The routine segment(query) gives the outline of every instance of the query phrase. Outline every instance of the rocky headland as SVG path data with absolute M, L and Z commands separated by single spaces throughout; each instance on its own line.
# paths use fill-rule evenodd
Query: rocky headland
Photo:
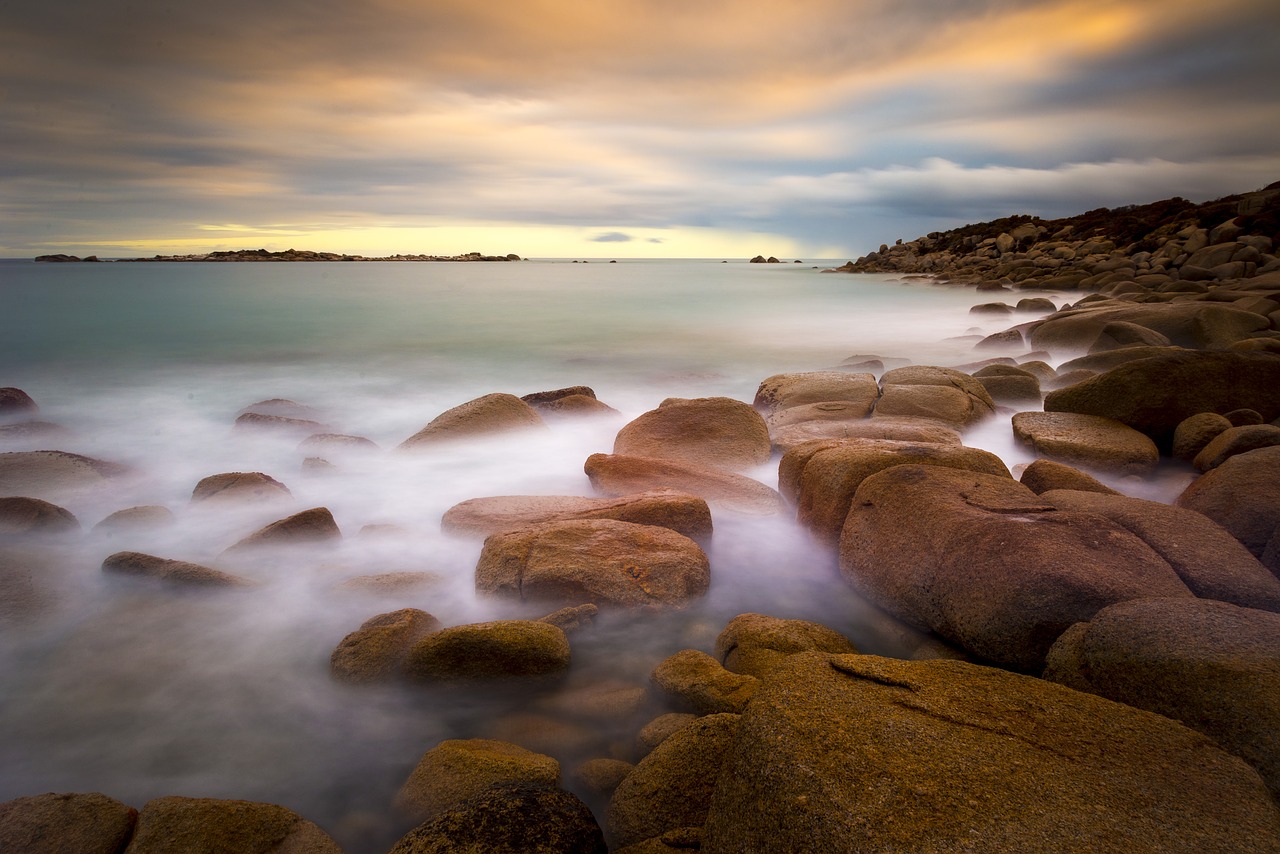
M 443 256 L 419 254 L 400 254 L 376 257 L 292 249 L 272 252 L 265 249 L 252 250 L 233 250 L 183 255 L 159 255 L 147 257 L 113 259 L 117 262 L 204 262 L 227 263 L 252 262 L 501 262 L 522 260 L 517 254 L 500 255 L 485 255 L 479 252 L 473 252 L 451 256 Z M 39 255 L 33 260 L 39 263 L 101 262 L 105 260 L 94 255 L 83 257 L 64 254 Z

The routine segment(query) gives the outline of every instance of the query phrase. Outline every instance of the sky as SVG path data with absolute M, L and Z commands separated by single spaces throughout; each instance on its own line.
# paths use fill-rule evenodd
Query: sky
M 224 0 L 216 4 L 160 0 L 0 0 L 0 258 L 59 252 L 119 257 L 249 248 L 326 250 L 359 254 L 519 254 L 526 257 L 708 257 L 853 258 L 892 241 L 1017 213 L 1053 217 L 1179 195 L 1200 202 L 1280 181 L 1280 13 L 1275 0 L 637 0 Z

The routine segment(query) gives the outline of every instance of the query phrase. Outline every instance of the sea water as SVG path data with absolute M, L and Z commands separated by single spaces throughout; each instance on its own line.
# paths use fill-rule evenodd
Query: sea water
M 36 599 L 0 621 L 0 800 L 49 791 L 100 791 L 136 806 L 162 794 L 238 798 L 285 804 L 320 824 L 352 851 L 383 851 L 408 826 L 391 814 L 390 801 L 423 752 L 446 737 L 508 737 L 557 754 L 571 789 L 571 765 L 595 755 L 628 759 L 638 719 L 576 720 L 552 694 L 344 685 L 329 678 L 328 655 L 343 636 L 377 613 L 415 606 L 451 625 L 546 612 L 476 596 L 473 573 L 481 542 L 441 534 L 440 515 L 463 499 L 504 494 L 591 495 L 582 464 L 591 453 L 610 451 L 618 428 L 666 398 L 723 395 L 750 402 L 761 379 L 776 373 L 833 368 L 855 356 L 949 366 L 981 359 L 974 342 L 1014 321 L 969 313 L 973 291 L 887 277 L 820 272 L 835 263 L 620 262 L 429 263 L 45 264 L 0 261 L 0 386 L 22 387 L 41 405 L 38 417 L 69 429 L 55 448 L 128 465 L 132 473 L 109 488 L 56 496 L 87 532 L 59 542 L 4 544 L 6 572 L 27 574 Z M 819 621 L 848 635 L 864 652 L 902 653 L 901 632 L 842 583 L 832 557 L 786 517 L 747 517 L 716 511 L 711 588 L 703 602 L 668 616 L 607 614 L 574 641 L 574 665 L 562 696 L 596 685 L 641 686 L 660 659 L 686 647 L 711 650 L 717 633 L 733 615 L 750 611 Z M 547 431 L 517 433 L 406 454 L 395 447 L 444 410 L 490 392 L 525 393 L 588 384 L 618 415 L 554 421 Z M 241 409 L 274 397 L 304 403 L 331 431 L 364 436 L 379 449 L 324 453 L 332 470 L 304 471 L 298 435 L 232 428 Z M 103 557 L 124 549 L 219 566 L 261 582 L 247 591 L 184 593 L 100 572 Z M 221 551 L 265 523 L 316 505 L 330 508 L 345 536 L 336 546 L 275 552 L 270 560 L 230 564 Z M 207 474 L 261 471 L 286 484 L 293 497 L 279 504 L 205 508 L 190 503 L 193 486 Z M 90 531 L 107 514 L 136 505 L 164 505 L 175 513 L 175 524 L 116 535 Z M 1006 415 L 965 437 L 1016 464 L 1033 458 L 1012 441 Z M 388 572 L 431 573 L 420 588 L 382 593 L 343 587 L 350 578 Z M 45 440 L 9 442 L 0 451 L 49 449 Z M 749 474 L 776 487 L 776 460 Z

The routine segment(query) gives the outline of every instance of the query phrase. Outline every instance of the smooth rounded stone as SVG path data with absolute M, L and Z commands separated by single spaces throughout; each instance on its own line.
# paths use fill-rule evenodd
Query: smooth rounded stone
M 1216 468 L 1233 456 L 1266 447 L 1280 445 L 1280 427 L 1268 424 L 1255 424 L 1246 426 L 1232 427 L 1219 434 L 1207 444 L 1193 460 L 1195 468 L 1203 472 Z
M 536 405 L 535 409 L 544 417 L 557 418 L 618 415 L 619 411 L 594 397 L 589 397 L 585 395 L 571 395 Z
M 595 678 L 577 685 L 564 687 L 554 693 L 540 698 L 537 704 L 538 709 L 558 718 L 565 718 L 595 723 L 613 724 L 633 718 L 645 704 L 648 696 L 647 685 L 607 678 Z
M 328 425 L 313 420 L 277 415 L 264 414 L 257 412 L 246 412 L 235 418 L 234 427 L 241 430 L 268 430 L 287 433 L 308 434 L 322 432 L 328 429 Z
M 585 761 L 573 769 L 570 776 L 576 787 L 596 798 L 607 799 L 611 797 L 619 785 L 635 768 L 634 764 L 623 760 L 601 757 Z
M 803 404 L 777 410 L 769 414 L 765 420 L 772 436 L 780 428 L 803 423 L 817 421 L 860 422 L 868 418 L 870 409 L 859 404 L 847 401 L 822 401 L 822 402 Z
M 248 503 L 274 501 L 293 497 L 285 485 L 273 478 L 261 472 L 230 472 L 212 475 L 201 479 L 193 490 L 191 498 L 192 502 L 241 502 Z
M 738 734 L 729 747 L 710 803 L 701 850 L 707 854 L 765 851 L 820 852 L 845 851 L 1133 852 L 1280 851 L 1280 816 L 1256 772 L 1200 734 L 1166 718 L 1038 679 L 958 661 L 903 662 L 884 658 L 807 653 L 793 657 L 768 679 L 758 698 L 741 717 Z
M 638 756 L 643 757 L 664 741 L 671 735 L 688 724 L 698 719 L 698 715 L 685 712 L 672 712 L 658 716 L 641 728 L 636 737 L 636 751 Z
M 38 411 L 39 407 L 31 397 L 22 389 L 14 387 L 0 387 L 0 417 L 20 416 Z
M 169 508 L 161 505 L 143 505 L 119 510 L 102 519 L 93 527 L 93 531 L 110 534 L 168 527 L 176 523 L 176 518 Z
M 1256 331 L 1270 327 L 1267 318 L 1225 305 L 1201 302 L 1114 304 L 1058 313 L 1038 323 L 1031 331 L 1030 342 L 1033 347 L 1054 351 L 1087 351 L 1096 343 L 1108 324 L 1124 322 L 1156 332 L 1174 344 L 1199 349 L 1222 348 L 1236 341 L 1252 337 Z M 1145 346 L 1151 346 L 1148 342 L 1134 341 Z
M 660 489 L 612 498 L 597 498 L 562 496 L 502 496 L 471 499 L 452 506 L 443 516 L 441 526 L 446 533 L 486 537 L 493 534 L 547 522 L 589 519 L 606 519 L 667 528 L 695 540 L 705 541 L 712 535 L 712 518 L 707 502 L 700 497 L 670 489 Z
M 702 827 L 687 827 L 669 831 L 657 837 L 651 838 L 635 844 L 616 849 L 614 854 L 668 854 L 693 850 L 701 850 L 702 836 Z
M 412 592 L 441 583 L 445 579 L 437 573 L 422 571 L 402 571 L 359 576 L 347 579 L 338 585 L 337 589 L 389 595 Z
M 1017 369 L 1029 373 L 1034 376 L 1040 381 L 1042 385 L 1057 378 L 1057 372 L 1052 366 L 1042 359 L 1038 358 L 1034 358 L 1017 364 Z
M 311 854 L 341 854 L 341 847 L 313 823 L 285 807 L 266 803 L 206 798 L 162 797 L 147 802 L 139 813 L 134 834 L 125 854 L 226 854 L 233 851 L 239 854 L 274 854 L 278 852 L 307 852 Z
M 364 437 L 345 434 L 320 432 L 310 435 L 299 444 L 298 450 L 307 453 L 315 452 L 372 451 L 379 450 L 378 446 L 370 440 Z
M 886 372 L 881 378 L 881 386 L 897 385 L 912 386 L 934 386 L 958 388 L 973 398 L 978 405 L 993 409 L 993 405 L 980 384 L 971 376 L 965 372 L 946 367 L 917 365 L 908 365 Z
M 1258 351 L 1280 353 L 1280 339 L 1269 337 L 1247 339 L 1233 343 L 1228 349 L 1239 351 Z M 1280 322 L 1280 310 L 1269 316 L 1274 327 Z M 0 437 L 4 432 L 0 430 Z
M 0 849 L 15 854 L 121 854 L 132 835 L 138 812 L 131 807 L 100 793 L 48 793 L 39 795 L 19 798 L 0 804 Z
M 929 465 L 902 465 L 871 475 L 859 485 L 840 540 L 840 568 L 845 579 L 867 599 L 900 619 L 933 632 L 981 658 L 1023 671 L 1037 671 L 1055 638 L 1076 622 L 1085 621 L 1104 606 L 1132 598 L 1193 595 L 1165 560 L 1127 529 L 1097 514 L 1060 510 L 1011 478 Z
M 992 377 L 1013 377 L 1038 379 L 1037 374 L 1018 365 L 1001 362 L 992 362 L 975 369 L 971 376 L 979 380 Z
M 957 468 L 1012 478 L 1001 459 L 990 452 L 976 448 L 866 440 L 845 440 L 817 446 L 801 446 L 785 455 L 779 466 L 779 482 L 784 494 L 796 504 L 798 521 L 828 543 L 837 542 L 859 485 L 870 475 L 898 465 L 919 464 Z
M 330 671 L 334 678 L 347 682 L 362 683 L 388 680 L 399 676 L 402 664 L 413 644 L 427 635 L 441 628 L 440 621 L 427 612 L 412 607 L 378 615 L 364 622 L 359 629 L 347 635 L 334 650 L 330 659 Z
M 1196 596 L 1271 611 L 1280 611 L 1280 580 L 1263 566 L 1241 543 L 1219 525 L 1201 514 L 1185 508 L 1122 495 L 1108 495 L 1067 490 L 1052 490 L 1041 494 L 1042 499 L 1064 510 L 1093 513 L 1107 518 L 1138 536 L 1167 562 Z
M 928 385 L 885 385 L 880 399 L 873 414 L 873 418 L 892 417 L 928 418 L 949 426 L 964 428 L 994 413 L 994 403 L 987 409 L 976 406 L 973 397 L 961 389 L 948 386 Z M 983 395 L 991 399 L 984 387 Z
M 478 736 L 513 743 L 534 751 L 551 755 L 564 755 L 581 756 L 600 752 L 602 748 L 600 733 L 597 728 L 578 721 L 571 721 L 559 716 L 533 712 L 514 712 L 489 720 Z
M 1018 481 L 1037 495 L 1052 490 L 1070 490 L 1111 495 L 1120 495 L 1118 491 L 1112 489 L 1086 473 L 1065 464 L 1046 459 L 1036 459 L 1024 469 Z
M 567 635 L 593 624 L 599 613 L 599 607 L 590 603 L 582 605 L 561 608 L 537 620 L 561 628 Z
M 982 350 L 1010 350 L 1025 347 L 1024 337 L 1020 329 L 1016 327 L 987 335 L 975 344 L 975 349 Z
M 247 550 L 265 547 L 320 543 L 341 539 L 341 534 L 331 513 L 327 508 L 317 506 L 269 524 L 231 546 L 226 552 Z
M 604 519 L 546 523 L 492 535 L 485 542 L 476 569 L 476 592 L 527 601 L 546 601 L 624 607 L 679 607 L 705 594 L 710 582 L 710 566 L 704 551 L 692 540 L 669 529 Z
M 818 623 L 806 620 L 780 618 L 754 613 L 737 615 L 729 622 L 716 640 L 716 653 L 725 668 L 736 673 L 762 678 L 784 662 L 787 657 L 802 652 L 814 651 L 841 654 L 851 654 L 859 652 L 844 635 Z
M 874 375 L 870 373 L 852 373 L 844 371 L 818 371 L 773 375 L 760 382 L 752 405 L 767 416 L 786 409 L 826 402 L 840 402 L 848 405 L 851 411 L 861 410 L 861 417 L 868 416 L 879 395 L 879 387 Z
M 0 442 L 12 445 L 22 443 L 53 443 L 71 439 L 74 435 L 71 430 L 54 423 L 42 421 L 21 421 L 16 423 L 0 424 Z
M 739 714 L 711 714 L 686 725 L 654 748 L 618 786 L 609 802 L 606 821 L 610 841 L 616 847 L 625 847 L 679 828 L 702 825 L 706 819 L 721 765 L 731 749 L 739 724 Z
M 972 306 L 969 311 L 970 314 L 991 315 L 1000 315 L 1005 316 L 1013 314 L 1013 308 L 1006 303 L 1002 302 L 997 302 L 993 303 L 985 303 Z
M 1162 448 L 1169 448 L 1176 426 L 1190 416 L 1206 412 L 1226 412 L 1240 408 L 1256 409 L 1268 422 L 1280 415 L 1280 355 L 1227 351 L 1205 352 L 1182 351 L 1120 365 L 1096 377 L 1049 394 L 1044 401 L 1045 411 L 1098 415 L 1122 422 L 1148 435 Z
M 1263 558 L 1268 543 L 1280 529 L 1280 447 L 1272 446 L 1231 457 L 1218 467 L 1205 473 L 1191 483 L 1177 499 L 1176 505 L 1204 514 L 1229 532 L 1275 573 L 1280 574 L 1280 564 Z
M 1232 427 L 1231 422 L 1219 413 L 1205 412 L 1187 417 L 1176 426 L 1171 443 L 1172 457 L 1190 462 L 1217 436 Z
M 1031 411 L 1014 414 L 1011 427 L 1016 438 L 1040 454 L 1085 467 L 1128 474 L 1141 474 L 1150 470 L 1159 462 L 1159 451 L 1154 442 L 1144 434 L 1117 421 L 1099 416 L 1072 413 Z
M 590 456 L 584 464 L 584 470 L 596 491 L 604 495 L 615 497 L 657 489 L 674 489 L 701 497 L 714 507 L 756 516 L 771 515 L 781 512 L 783 504 L 777 492 L 759 481 L 739 474 L 684 462 L 626 455 L 597 453 Z
M 392 848 L 390 854 L 606 854 L 607 848 L 601 829 L 587 806 L 574 795 L 554 786 L 531 783 L 505 783 L 492 786 L 443 812 L 409 832 Z
M 1021 312 L 1042 312 L 1051 313 L 1057 310 L 1057 306 L 1050 299 L 1041 297 L 1029 297 L 1018 300 L 1015 309 Z
M 774 447 L 784 454 L 807 442 L 818 440 L 864 438 L 920 443 L 931 443 L 958 446 L 962 444 L 960 433 L 955 429 L 930 419 L 878 417 L 859 421 L 808 421 L 776 428 L 772 431 Z
M 238 415 L 251 413 L 305 420 L 315 420 L 320 417 L 320 413 L 312 407 L 289 399 L 281 398 L 273 398 L 256 402 L 239 411 Z
M 520 397 L 522 401 L 536 408 L 570 397 L 584 397 L 596 400 L 596 392 L 590 386 L 573 386 L 564 388 L 527 394 Z
M 80 523 L 71 512 L 62 507 L 40 499 L 16 496 L 0 497 L 0 535 L 9 534 L 58 534 L 80 531 Z
M 1076 369 L 1078 370 L 1067 371 L 1058 375 L 1052 380 L 1044 384 L 1043 388 L 1051 391 L 1066 388 L 1089 379 L 1097 375 L 1096 371 L 1085 369 Z
M 560 766 L 555 759 L 507 742 L 484 739 L 444 740 L 424 754 L 395 797 L 394 808 L 401 814 L 417 822 L 428 821 L 496 785 L 519 783 L 536 784 L 554 787 L 559 784 Z
M 1057 367 L 1058 373 L 1086 370 L 1096 373 L 1102 373 L 1127 363 L 1160 356 L 1167 356 L 1179 353 L 1196 352 L 1183 348 L 1170 346 L 1164 347 L 1148 347 L 1136 346 L 1080 356 L 1062 363 Z
M 627 424 L 618 432 L 613 449 L 614 454 L 666 459 L 738 471 L 763 464 L 770 459 L 771 446 L 767 427 L 762 416 L 748 404 L 726 397 L 693 399 L 668 398 L 656 409 L 648 411 Z
M 1260 425 L 1266 423 L 1266 419 L 1258 412 L 1252 409 L 1238 409 L 1224 414 L 1224 416 L 1230 423 L 1232 427 L 1237 427 L 1255 425 Z
M 1273 796 L 1280 797 L 1280 696 L 1280 615 L 1215 601 L 1146 599 L 1113 605 L 1098 612 L 1091 621 L 1073 627 L 1059 639 L 1049 653 L 1044 678 L 1177 720 L 1199 731 L 1258 770 Z
M 1124 321 L 1113 321 L 1102 326 L 1098 336 L 1089 347 L 1089 353 L 1102 352 L 1132 346 L 1153 346 L 1158 347 L 1168 346 L 1173 343 L 1166 335 L 1144 326 Z
M 139 552 L 123 551 L 108 556 L 101 565 L 101 571 L 112 574 L 147 577 L 178 585 L 197 587 L 244 587 L 257 586 L 255 581 L 193 563 L 163 558 Z
M 0 492 L 15 495 L 42 497 L 57 493 L 102 487 L 128 471 L 124 466 L 77 454 L 53 450 L 19 451 L 0 453 Z
M 651 682 L 662 694 L 701 715 L 724 713 L 740 713 L 756 692 L 761 681 L 755 677 L 731 672 L 712 656 L 697 650 L 685 649 L 660 662 L 651 675 Z
M 426 636 L 412 645 L 404 662 L 404 670 L 410 678 L 420 681 L 487 680 L 511 677 L 536 677 L 562 674 L 569 668 L 571 654 L 567 637 L 561 629 L 551 624 L 524 620 L 502 620 L 445 628 Z
M 494 393 L 464 403 L 439 415 L 418 432 L 401 443 L 400 449 L 427 447 L 440 443 L 504 433 L 509 431 L 545 428 L 545 424 L 534 408 L 512 394 Z
M 306 457 L 302 462 L 300 468 L 301 472 L 309 476 L 325 475 L 334 472 L 338 471 L 338 466 L 323 458 L 319 457 Z
M 1039 381 L 1033 376 L 1004 375 L 1006 376 L 986 376 L 978 379 L 995 402 L 1004 404 L 1021 405 L 1032 403 L 1038 404 L 1043 399 Z

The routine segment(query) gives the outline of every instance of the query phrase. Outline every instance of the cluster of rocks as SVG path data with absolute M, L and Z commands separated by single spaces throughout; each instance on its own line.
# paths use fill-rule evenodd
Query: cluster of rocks
M 443 256 L 420 254 L 400 254 L 376 257 L 291 249 L 275 252 L 264 249 L 252 250 L 231 250 L 181 255 L 157 255 L 147 258 L 123 258 L 114 260 L 121 262 L 357 262 L 468 262 L 476 261 L 493 262 L 522 260 L 517 254 L 497 255 L 488 255 L 478 252 L 471 252 L 459 255 Z M 95 256 L 81 257 L 65 254 L 38 255 L 33 261 L 40 263 L 97 262 L 103 260 Z

